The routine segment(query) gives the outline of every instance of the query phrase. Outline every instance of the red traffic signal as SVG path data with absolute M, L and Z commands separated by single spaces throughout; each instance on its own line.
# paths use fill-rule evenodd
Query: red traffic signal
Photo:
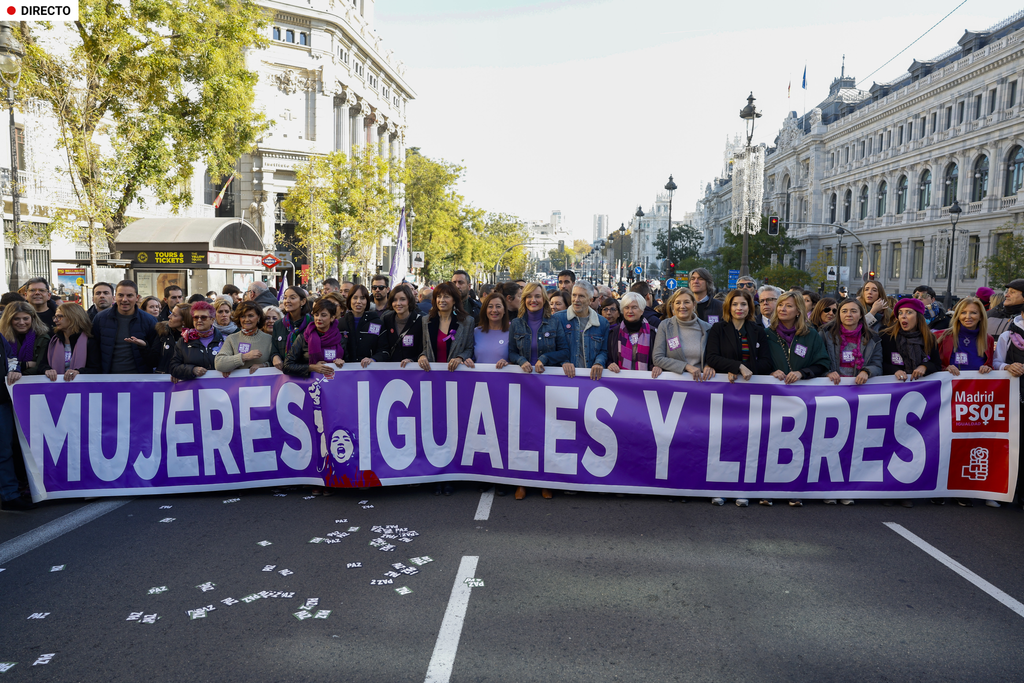
M 870 281 L 875 280 L 876 276 L 876 272 L 874 271 L 869 271 L 868 274 L 868 280 Z
M 780 232 L 780 225 L 778 216 L 770 216 L 768 220 L 768 234 L 773 236 L 777 236 Z

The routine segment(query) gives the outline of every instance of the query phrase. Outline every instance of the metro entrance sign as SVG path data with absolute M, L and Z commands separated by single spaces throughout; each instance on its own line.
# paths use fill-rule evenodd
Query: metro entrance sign
M 283 262 L 273 254 L 266 254 L 261 260 L 262 265 L 269 270 L 275 268 Z

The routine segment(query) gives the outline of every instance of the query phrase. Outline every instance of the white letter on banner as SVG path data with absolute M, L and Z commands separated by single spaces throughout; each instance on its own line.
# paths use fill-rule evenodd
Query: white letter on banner
M 657 391 L 645 390 L 644 394 L 650 422 L 657 446 L 656 467 L 656 479 L 667 479 L 668 471 L 669 451 L 687 394 L 683 392 L 677 392 L 673 393 L 667 414 L 663 420 Z
M 446 467 L 455 457 L 459 433 L 458 425 L 457 394 L 457 382 L 445 382 L 445 399 L 442 408 L 446 416 L 446 431 L 444 443 L 438 444 L 435 440 L 433 422 L 434 405 L 432 398 L 432 382 L 423 380 L 420 384 L 421 436 L 424 452 L 431 465 L 440 468 Z
M 721 460 L 721 441 L 723 426 L 723 406 L 724 398 L 722 394 L 717 393 L 710 396 L 709 434 L 708 458 L 706 466 L 706 478 L 708 482 L 738 482 L 739 470 L 739 462 Z
M 304 470 L 309 464 L 312 458 L 312 438 L 309 427 L 302 419 L 290 412 L 289 406 L 294 404 L 302 408 L 307 394 L 300 385 L 292 382 L 286 382 L 281 385 L 277 395 L 276 404 L 277 421 L 283 432 L 299 439 L 299 448 L 295 449 L 282 440 L 280 457 L 282 462 L 293 470 Z
M 754 394 L 750 396 L 748 418 L 748 434 L 744 475 L 744 483 L 756 482 L 757 478 L 762 423 L 763 403 L 764 395 Z
M 102 394 L 92 392 L 89 396 L 89 459 L 92 472 L 101 480 L 107 482 L 114 481 L 122 476 L 126 467 L 129 453 L 131 420 L 130 409 L 131 394 L 127 393 L 118 393 L 117 398 L 116 428 L 117 434 L 114 458 L 108 459 L 103 452 L 103 425 L 110 422 L 104 419 L 102 405 Z
M 840 457 L 840 452 L 847 442 L 850 433 L 851 411 L 847 400 L 839 396 L 817 396 L 815 400 L 815 415 L 809 459 L 809 464 L 807 482 L 816 484 L 819 480 L 823 460 L 827 461 L 829 482 L 842 482 L 843 478 Z M 825 436 L 829 419 L 837 421 L 837 434 L 831 438 Z
M 60 415 L 55 425 L 45 396 L 37 394 L 30 397 L 31 433 L 31 448 L 33 456 L 45 473 L 45 449 L 49 448 L 53 464 L 57 465 L 62 447 L 67 443 L 67 481 L 80 481 L 81 453 L 81 394 L 66 395 Z
M 556 415 L 559 408 L 578 409 L 578 389 L 574 387 L 545 386 L 545 411 L 544 472 L 576 475 L 577 471 L 577 455 L 573 453 L 557 453 L 557 440 L 576 441 L 576 420 L 559 420 Z
M 358 412 L 358 438 L 359 460 L 359 470 L 372 470 L 371 453 L 370 403 L 369 392 L 369 382 L 360 380 L 357 384 L 357 401 L 356 408 Z
M 381 393 L 376 412 L 376 433 L 381 454 L 389 467 L 395 470 L 403 470 L 413 462 L 416 454 L 416 439 L 415 418 L 408 416 L 397 418 L 397 434 L 403 438 L 403 447 L 397 447 L 391 439 L 389 427 L 391 409 L 396 402 L 408 407 L 414 393 L 405 381 L 396 379 L 389 382 Z
M 239 431 L 241 436 L 245 473 L 273 471 L 278 470 L 275 450 L 255 451 L 255 440 L 271 438 L 272 434 L 269 419 L 252 419 L 251 412 L 253 408 L 271 408 L 271 388 L 267 386 L 238 388 Z
M 490 464 L 493 469 L 503 469 L 503 466 L 491 401 L 489 397 L 488 385 L 484 382 L 478 382 L 475 387 L 469 417 L 467 423 L 466 438 L 462 453 L 461 465 L 466 466 L 472 466 L 476 452 L 487 453 L 490 457 Z M 481 422 L 484 429 L 483 433 L 478 432 Z
M 177 450 L 179 444 L 188 444 L 194 442 L 194 429 L 192 423 L 178 424 L 176 418 L 178 412 L 191 412 L 194 407 L 193 394 L 192 390 L 172 391 L 165 431 L 167 442 L 167 471 L 168 477 L 177 477 L 198 476 L 199 472 L 198 461 L 198 455 L 178 457 Z
M 151 452 L 148 457 L 140 451 L 132 466 L 139 478 L 147 481 L 153 479 L 159 471 L 162 451 L 162 440 L 164 432 L 164 409 L 166 393 L 156 392 L 152 394 L 153 400 L 151 444 Z
M 807 420 L 806 405 L 802 399 L 794 396 L 776 396 L 771 397 L 769 438 L 767 449 L 767 458 L 764 479 L 765 483 L 789 483 L 796 480 L 803 468 L 805 460 L 804 446 L 799 440 L 805 428 Z M 795 423 L 792 430 L 782 431 L 783 417 L 792 417 Z M 784 464 L 780 463 L 781 451 L 789 451 L 792 456 L 791 462 Z
M 216 475 L 216 458 L 218 451 L 227 474 L 238 474 L 239 470 L 230 448 L 230 442 L 234 432 L 234 420 L 233 407 L 228 393 L 222 389 L 199 389 L 198 393 L 203 449 L 204 475 L 211 476 Z M 221 413 L 222 425 L 220 429 L 214 429 L 212 417 L 213 412 Z
M 539 472 L 539 451 L 520 449 L 520 435 L 521 385 L 516 383 L 509 383 L 508 419 L 508 441 L 509 445 L 508 458 L 508 469 L 513 470 Z
M 582 460 L 583 467 L 591 474 L 598 477 L 604 477 L 610 474 L 616 463 L 618 450 L 616 434 L 612 428 L 599 420 L 597 414 L 599 410 L 603 410 L 611 417 L 614 413 L 618 400 L 614 393 L 607 387 L 598 387 L 589 393 L 585 406 L 584 426 L 590 437 L 605 447 L 605 456 L 599 456 L 588 446 Z
M 882 393 L 865 396 L 860 394 L 857 399 L 858 404 L 857 411 L 856 427 L 854 433 L 854 445 L 851 458 L 850 477 L 850 482 L 881 482 L 883 478 L 882 462 L 878 460 L 864 461 L 864 451 L 868 448 L 881 447 L 886 432 L 884 428 L 868 429 L 868 418 L 878 416 L 888 416 L 890 408 L 890 394 Z
M 908 415 L 912 414 L 919 418 L 923 416 L 927 408 L 927 402 L 923 395 L 917 392 L 910 392 L 903 396 L 897 406 L 895 418 L 894 433 L 896 440 L 910 452 L 912 457 L 909 462 L 902 459 L 894 452 L 888 464 L 887 469 L 891 475 L 903 484 L 910 484 L 918 480 L 922 475 L 927 458 L 927 445 L 919 432 L 907 422 Z

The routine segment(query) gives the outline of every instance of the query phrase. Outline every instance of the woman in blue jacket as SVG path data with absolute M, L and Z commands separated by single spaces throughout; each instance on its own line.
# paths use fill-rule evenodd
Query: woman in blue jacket
M 538 283 L 529 283 L 524 287 L 518 316 L 511 321 L 510 330 L 509 363 L 520 366 L 527 373 L 534 371 L 543 374 L 545 366 L 558 366 L 568 360 L 568 352 L 566 339 L 561 327 L 554 322 L 549 302 L 543 287 Z

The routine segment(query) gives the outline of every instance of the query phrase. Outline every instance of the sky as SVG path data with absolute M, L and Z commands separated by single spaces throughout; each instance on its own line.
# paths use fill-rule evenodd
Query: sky
M 843 63 L 862 89 L 900 77 L 915 59 L 929 59 L 956 45 L 965 30 L 983 30 L 1024 9 L 1022 5 L 1002 0 L 943 0 L 939 4 L 862 0 L 856 3 L 791 2 L 690 2 L 647 0 L 375 0 L 375 30 L 407 67 L 406 80 L 417 95 L 407 109 L 407 147 L 419 147 L 425 156 L 463 164 L 467 170 L 460 188 L 468 203 L 485 210 L 513 214 L 524 220 L 546 220 L 556 208 L 575 237 L 591 240 L 594 214 L 607 214 L 612 226 L 629 221 L 639 204 L 647 211 L 672 174 L 678 188 L 673 201 L 673 219 L 695 208 L 706 184 L 721 174 L 726 140 L 746 133 L 739 112 L 751 91 L 762 114 L 752 141 L 772 144 L 789 110 L 802 114 L 825 98 Z M 806 66 L 807 90 L 800 88 Z

